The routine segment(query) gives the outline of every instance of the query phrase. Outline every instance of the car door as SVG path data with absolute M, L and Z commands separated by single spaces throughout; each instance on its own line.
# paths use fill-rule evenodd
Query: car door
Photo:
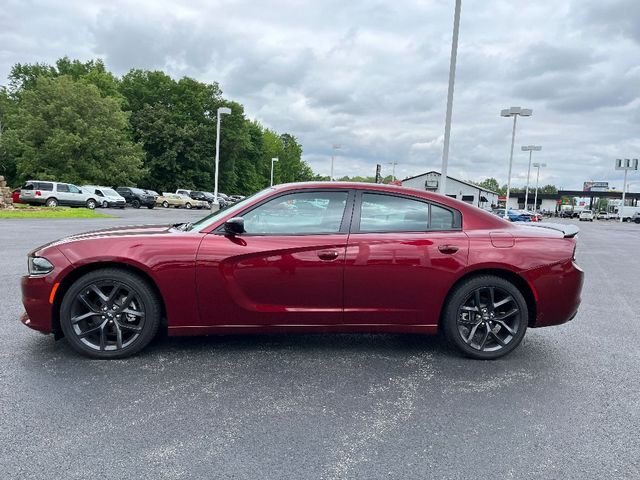
M 201 244 L 197 259 L 197 279 L 201 316 L 208 324 L 249 325 L 293 325 L 304 326 L 338 324 L 342 323 L 343 299 L 343 271 L 353 196 L 348 189 L 307 190 L 288 192 L 269 199 L 239 214 L 244 220 L 246 233 L 238 236 L 225 235 L 222 229 L 206 236 Z
M 116 189 L 117 192 L 124 198 L 126 203 L 131 203 L 132 197 L 132 196 L 131 192 L 129 188 L 121 187 Z
M 410 196 L 365 191 L 358 194 L 351 233 L 346 252 L 344 282 L 344 323 L 358 325 L 408 324 L 437 325 L 441 304 L 456 276 L 467 264 L 469 240 L 461 228 L 461 216 L 457 210 Z
M 90 195 L 88 191 L 83 193 L 81 189 L 75 185 L 69 184 L 68 186 L 69 192 L 68 194 L 70 199 L 70 203 L 75 206 L 84 206 L 86 202 Z
M 55 187 L 56 189 L 55 195 L 60 205 L 72 205 L 73 203 L 72 198 L 69 192 L 69 184 L 57 183 Z

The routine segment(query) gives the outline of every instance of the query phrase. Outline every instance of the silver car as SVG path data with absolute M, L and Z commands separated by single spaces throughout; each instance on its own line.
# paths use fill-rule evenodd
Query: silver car
M 50 207 L 55 207 L 60 205 L 80 207 L 85 207 L 91 209 L 95 209 L 98 204 L 97 196 L 93 193 L 85 192 L 74 184 L 46 181 L 28 180 L 21 189 L 20 200 L 31 205 L 44 205 Z
M 110 207 L 125 208 L 126 204 L 126 200 L 112 188 L 103 186 L 85 185 L 81 187 L 83 192 L 96 195 L 98 201 L 98 205 L 104 208 Z

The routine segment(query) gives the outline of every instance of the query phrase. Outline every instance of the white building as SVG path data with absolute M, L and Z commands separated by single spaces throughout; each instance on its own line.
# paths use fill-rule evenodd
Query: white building
M 446 196 L 460 200 L 481 208 L 488 208 L 498 205 L 498 193 L 486 189 L 464 181 L 447 176 L 446 187 Z M 429 172 L 402 180 L 402 186 L 428 191 L 437 192 L 440 184 L 441 174 L 435 171 Z

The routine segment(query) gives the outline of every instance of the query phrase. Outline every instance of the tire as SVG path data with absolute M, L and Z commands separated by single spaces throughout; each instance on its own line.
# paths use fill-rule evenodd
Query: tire
M 45 203 L 45 206 L 50 207 L 57 207 L 59 204 L 58 200 L 56 198 L 50 197 L 52 198 L 48 198 Z
M 186 209 L 192 209 L 192 207 L 191 203 L 189 203 L 187 202 L 185 206 Z
M 86 208 L 93 210 L 96 208 L 97 204 L 95 200 L 93 199 L 88 199 L 86 202 Z
M 164 208 L 168 208 L 169 207 L 169 203 L 166 201 L 165 200 L 162 204 L 163 209 Z
M 444 307 L 441 327 L 449 343 L 466 356 L 476 359 L 492 360 L 507 355 L 519 345 L 525 335 L 528 322 L 528 311 L 526 301 L 517 287 L 503 278 L 491 275 L 483 275 L 466 279 L 452 290 Z M 490 289 L 493 289 L 495 308 L 490 307 Z M 479 292 L 479 309 L 474 310 L 476 302 L 476 292 Z M 517 310 L 512 315 L 507 312 L 513 310 Z M 500 337 L 503 344 L 497 342 Z M 500 321 L 495 319 L 504 316 Z
M 60 309 L 60 325 L 69 345 L 77 352 L 86 356 L 99 359 L 111 359 L 122 358 L 136 354 L 146 346 L 156 335 L 160 324 L 161 310 L 160 301 L 152 288 L 145 279 L 136 274 L 115 268 L 105 268 L 90 272 L 76 280 L 65 294 Z M 115 300 L 105 302 L 95 293 L 94 286 L 100 290 L 105 297 L 113 295 Z M 109 284 L 118 285 L 120 289 L 114 294 L 109 289 Z M 117 303 L 127 301 L 121 297 L 129 298 L 134 295 L 127 305 Z M 80 296 L 86 298 L 87 302 L 81 301 Z M 87 319 L 76 320 L 84 315 Z M 75 315 L 76 321 L 71 321 Z M 117 331 L 121 332 L 118 338 Z
M 136 200 L 133 200 L 131 204 L 133 208 L 138 209 L 140 208 L 140 204 L 141 205 L 139 200 L 135 199 Z
M 107 201 L 103 201 L 102 204 L 102 208 L 108 208 L 108 206 L 109 206 Z
M 634 222 L 634 223 L 639 224 L 640 224 L 640 217 L 639 217 L 635 219 Z

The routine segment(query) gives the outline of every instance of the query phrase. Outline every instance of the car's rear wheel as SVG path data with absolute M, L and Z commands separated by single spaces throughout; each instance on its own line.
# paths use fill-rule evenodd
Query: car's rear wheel
M 450 343 L 467 356 L 478 359 L 495 359 L 507 354 L 516 348 L 524 337 L 528 322 L 528 311 L 526 301 L 517 287 L 503 278 L 491 275 L 484 275 L 471 278 L 458 285 L 451 294 L 444 310 L 443 329 L 446 337 Z
M 135 274 L 119 269 L 108 268 L 94 271 L 83 276 L 75 282 L 65 294 L 60 311 L 60 325 L 70 346 L 79 353 L 95 358 L 106 359 L 121 358 L 135 354 L 147 345 L 157 333 L 160 321 L 161 309 L 159 300 L 147 281 Z
M 48 200 L 47 198 L 45 205 L 48 207 L 57 207 L 58 205 L 58 200 L 55 198 L 49 198 Z
M 138 209 L 140 208 L 140 201 L 136 199 L 132 201 L 132 207 Z

